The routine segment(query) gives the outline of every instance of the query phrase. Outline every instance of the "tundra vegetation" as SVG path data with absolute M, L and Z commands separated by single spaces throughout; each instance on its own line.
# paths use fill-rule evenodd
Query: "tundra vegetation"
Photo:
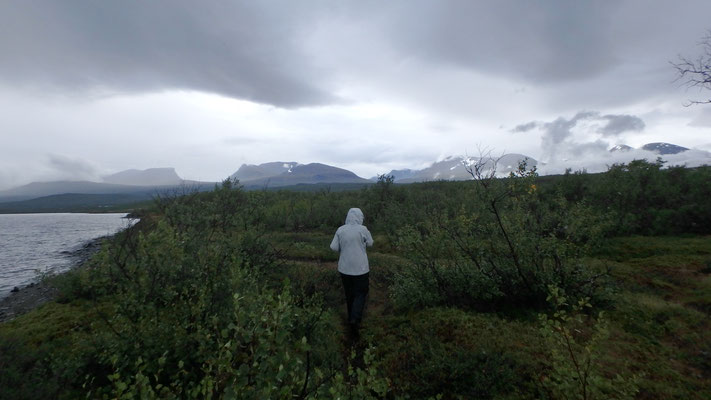
M 496 178 L 480 165 L 471 165 L 472 181 L 397 185 L 386 175 L 367 188 L 343 192 L 245 191 L 229 179 L 207 194 L 187 191 L 159 196 L 151 208 L 140 211 L 141 221 L 104 244 L 100 253 L 82 268 L 49 279 L 60 291 L 59 299 L 0 326 L 0 398 L 196 398 L 281 399 L 293 398 L 590 399 L 711 399 L 711 200 L 711 168 L 663 168 L 662 162 L 635 161 L 600 174 L 567 171 L 565 175 L 540 177 L 524 164 L 507 178 Z M 371 290 L 360 338 L 349 337 L 335 255 L 327 246 L 350 207 L 361 207 L 376 244 L 370 252 Z

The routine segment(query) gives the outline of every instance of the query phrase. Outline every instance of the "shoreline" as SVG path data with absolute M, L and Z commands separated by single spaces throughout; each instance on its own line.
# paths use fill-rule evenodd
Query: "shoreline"
M 39 280 L 39 282 L 32 282 L 21 287 L 15 287 L 8 296 L 0 299 L 0 323 L 8 322 L 48 302 L 56 299 L 59 293 L 57 288 L 51 286 L 48 282 Z M 80 267 L 86 263 L 90 258 L 100 250 L 101 242 L 113 236 L 111 235 L 95 238 L 83 243 L 76 250 L 65 250 L 59 253 L 65 256 L 70 260 L 68 269 L 56 275 L 60 275 Z

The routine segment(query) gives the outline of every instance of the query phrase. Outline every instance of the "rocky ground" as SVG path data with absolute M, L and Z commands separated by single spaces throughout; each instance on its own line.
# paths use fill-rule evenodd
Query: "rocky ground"
M 0 300 L 0 322 L 8 321 L 56 298 L 58 294 L 58 290 L 45 281 L 39 281 L 20 288 L 15 287 L 10 295 Z M 71 268 L 76 268 L 83 264 L 100 249 L 100 244 L 106 237 L 99 237 L 88 242 L 75 250 L 61 252 L 71 260 Z

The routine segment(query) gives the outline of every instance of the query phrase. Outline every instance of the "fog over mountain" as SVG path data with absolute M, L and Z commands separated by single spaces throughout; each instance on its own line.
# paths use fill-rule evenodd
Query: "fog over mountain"
M 665 142 L 655 142 L 646 144 L 637 149 L 623 144 L 616 145 L 609 149 L 603 147 L 591 146 L 587 148 L 587 152 L 578 152 L 574 158 L 560 157 L 552 157 L 550 162 L 540 162 L 532 157 L 520 154 L 495 155 L 490 153 L 484 157 L 458 156 L 450 156 L 423 169 L 412 169 L 392 170 L 386 174 L 394 177 L 395 182 L 406 183 L 435 180 L 467 180 L 472 178 L 466 167 L 477 162 L 481 162 L 485 173 L 494 168 L 497 176 L 507 176 L 518 167 L 520 162 L 525 161 L 528 168 L 536 167 L 539 174 L 544 175 L 564 173 L 568 169 L 575 171 L 586 171 L 590 173 L 605 172 L 612 164 L 627 163 L 637 159 L 643 159 L 652 162 L 661 157 L 666 166 L 677 166 L 696 167 L 704 165 L 711 165 L 711 152 L 703 150 L 692 149 Z
M 441 180 L 465 180 L 474 179 L 471 173 L 473 165 L 479 163 L 483 174 L 493 173 L 498 176 L 508 176 L 510 172 L 516 170 L 521 162 L 526 162 L 528 169 L 535 167 L 538 163 L 535 159 L 521 154 L 507 154 L 496 156 L 490 154 L 482 157 L 458 156 L 452 156 L 448 157 L 443 160 L 435 162 L 428 167 L 420 170 L 393 170 L 386 174 L 394 177 L 394 181 L 400 183 L 408 183 Z
M 637 148 L 622 144 L 616 145 L 605 151 L 592 147 L 586 152 L 578 153 L 576 157 L 566 158 L 554 158 L 550 161 L 539 166 L 539 173 L 543 175 L 564 173 L 566 169 L 585 171 L 590 173 L 605 172 L 612 164 L 628 163 L 633 160 L 643 159 L 652 162 L 661 157 L 667 167 L 672 166 L 696 167 L 704 165 L 711 165 L 711 152 L 698 149 L 692 149 L 665 142 L 647 143 Z

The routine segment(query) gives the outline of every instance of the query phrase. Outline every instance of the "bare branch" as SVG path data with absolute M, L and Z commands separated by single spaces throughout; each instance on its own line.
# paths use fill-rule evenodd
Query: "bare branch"
M 678 62 L 670 62 L 672 66 L 676 69 L 677 75 L 675 82 L 679 82 L 688 89 L 697 87 L 700 91 L 711 90 L 711 30 L 702 39 L 699 44 L 702 48 L 702 54 L 695 59 L 688 58 L 680 55 Z M 711 104 L 711 97 L 707 100 L 690 100 L 683 106 L 688 106 L 696 104 Z

